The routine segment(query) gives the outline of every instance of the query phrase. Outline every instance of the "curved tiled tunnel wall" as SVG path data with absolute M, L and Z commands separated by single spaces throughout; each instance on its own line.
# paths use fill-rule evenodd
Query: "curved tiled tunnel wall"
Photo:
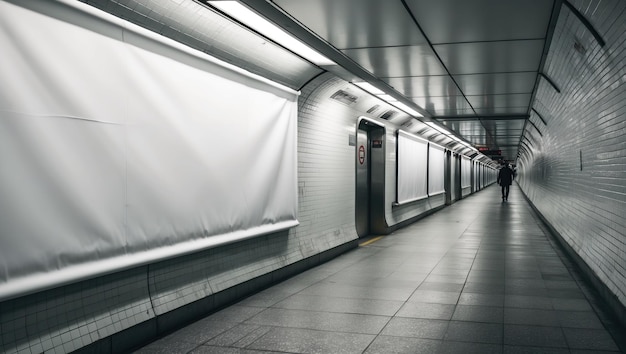
M 602 48 L 579 19 L 565 5 L 561 10 L 548 55 L 544 71 L 560 89 L 560 94 L 544 80 L 541 81 L 533 107 L 542 117 L 532 113 L 531 120 L 541 133 L 529 125 L 526 133 L 532 145 L 532 158 L 520 158 L 520 185 L 528 197 L 549 224 L 608 289 L 608 297 L 614 301 L 623 315 L 623 307 L 626 303 L 626 68 L 626 1 L 595 1 L 585 0 L 570 2 L 589 20 L 606 42 Z

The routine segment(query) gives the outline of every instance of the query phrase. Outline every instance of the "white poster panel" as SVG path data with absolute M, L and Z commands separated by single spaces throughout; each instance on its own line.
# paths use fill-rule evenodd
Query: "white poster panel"
M 438 145 L 429 142 L 429 147 L 428 151 L 429 155 L 428 160 L 428 195 L 431 196 L 437 195 L 445 192 L 444 182 L 445 166 L 445 149 Z
M 471 159 L 465 156 L 462 156 L 461 163 L 461 187 L 463 188 L 467 188 L 471 186 Z
M 401 204 L 422 199 L 427 197 L 427 171 L 428 145 L 427 141 L 409 133 L 399 130 L 398 134 L 397 169 L 398 173 L 397 196 L 397 203 Z
M 107 15 L 93 13 L 90 6 L 49 1 L 36 3 L 42 11 L 64 17 L 63 21 L 5 2 L 0 2 L 0 44 L 5 65 L 0 65 L 0 258 L 0 300 L 19 295 L 288 228 L 297 225 L 297 93 L 224 64 L 212 58 Z

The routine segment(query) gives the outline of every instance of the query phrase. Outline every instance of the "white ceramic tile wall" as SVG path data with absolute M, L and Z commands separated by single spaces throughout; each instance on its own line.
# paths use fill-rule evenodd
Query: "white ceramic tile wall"
M 579 19 L 566 6 L 562 8 L 547 59 L 545 72 L 560 87 L 560 94 L 545 81 L 541 81 L 534 107 L 546 121 L 547 127 L 536 114 L 530 119 L 541 131 L 542 137 L 533 127 L 527 127 L 529 140 L 534 142 L 532 158 L 521 158 L 520 182 L 523 189 L 541 213 L 587 264 L 595 274 L 626 307 L 626 5 L 624 1 L 575 0 L 571 2 L 589 21 L 606 41 L 606 46 L 602 48 Z
M 147 282 L 145 266 L 130 271 L 107 276 L 7 301 L 0 303 L 0 353 L 38 353 L 43 352 L 60 353 L 69 352 L 138 324 L 154 316 L 147 293 Z
M 355 122 L 359 113 L 350 106 L 329 98 L 334 93 L 347 84 L 343 81 L 325 75 L 311 82 L 302 93 L 299 100 L 298 143 L 298 191 L 299 203 L 298 218 L 300 225 L 294 231 L 295 240 L 299 244 L 303 256 L 307 257 L 357 238 L 355 226 L 354 207 L 355 194 L 354 147 L 349 145 L 349 136 L 355 132 Z
M 182 257 L 0 303 L 0 352 L 25 353 L 45 351 L 66 352 L 77 349 L 101 339 L 219 292 L 357 239 L 355 227 L 355 147 L 349 144 L 350 136 L 356 134 L 356 123 L 359 116 L 368 115 L 365 111 L 376 103 L 364 95 L 359 104 L 349 106 L 329 98 L 338 89 L 355 90 L 346 82 L 327 74 L 316 79 L 304 89 L 300 98 L 298 149 L 299 226 L 287 232 L 272 234 Z M 443 204 L 443 196 L 391 210 L 395 188 L 395 125 L 382 121 L 387 127 L 387 180 L 394 182 L 387 185 L 388 221 L 390 225 L 418 215 L 435 206 Z

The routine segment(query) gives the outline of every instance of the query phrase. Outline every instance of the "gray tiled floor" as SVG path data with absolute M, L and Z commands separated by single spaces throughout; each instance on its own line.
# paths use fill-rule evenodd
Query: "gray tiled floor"
M 270 288 L 142 348 L 138 353 L 251 353 L 274 352 L 299 353 L 594 353 L 617 352 L 626 332 L 615 325 L 602 309 L 601 303 L 586 284 L 582 283 L 576 270 L 547 237 L 517 187 L 513 185 L 509 203 L 501 203 L 498 187 L 492 186 L 412 225 Z

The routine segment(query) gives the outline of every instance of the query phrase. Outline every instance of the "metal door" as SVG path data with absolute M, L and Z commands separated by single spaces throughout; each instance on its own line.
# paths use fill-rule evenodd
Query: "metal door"
M 370 221 L 370 177 L 369 161 L 370 149 L 368 141 L 368 131 L 361 129 L 357 129 L 357 137 L 356 170 L 356 199 L 355 203 L 356 223 L 357 234 L 362 238 L 370 233 L 369 227 Z
M 453 202 L 454 198 L 454 193 L 452 176 L 453 172 L 452 157 L 452 152 L 448 150 L 445 152 L 444 175 L 445 205 L 449 205 Z
M 387 232 L 387 226 L 384 215 L 385 197 L 385 127 L 376 122 L 361 116 L 357 126 L 356 167 L 356 179 L 355 220 L 358 237 L 364 237 L 370 234 L 383 234 Z

